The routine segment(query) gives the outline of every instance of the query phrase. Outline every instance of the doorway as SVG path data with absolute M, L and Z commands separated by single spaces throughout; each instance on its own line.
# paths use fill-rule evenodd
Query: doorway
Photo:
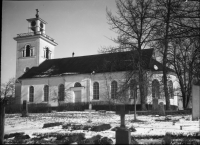
M 74 91 L 75 97 L 75 103 L 80 102 L 81 102 L 81 90 L 79 91 Z

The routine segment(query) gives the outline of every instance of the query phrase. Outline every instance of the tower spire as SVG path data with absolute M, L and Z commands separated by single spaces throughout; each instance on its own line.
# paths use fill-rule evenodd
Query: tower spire
M 39 13 L 38 15 L 39 10 L 37 8 L 36 11 L 36 16 L 35 14 L 36 18 L 39 18 Z

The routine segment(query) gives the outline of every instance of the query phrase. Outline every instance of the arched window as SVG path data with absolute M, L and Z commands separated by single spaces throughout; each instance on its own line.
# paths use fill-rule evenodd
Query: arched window
M 30 45 L 27 45 L 26 48 L 26 57 L 28 57 L 32 54 L 31 53 Z
M 31 86 L 29 88 L 29 102 L 34 102 L 34 88 L 35 87 Z
M 133 80 L 131 80 L 130 83 L 130 98 L 137 98 L 137 83 L 135 79 Z
M 81 87 L 81 84 L 78 82 L 76 82 L 74 86 L 75 87 Z
M 99 98 L 99 83 L 98 82 L 94 82 L 93 87 L 93 99 L 98 100 Z
M 48 102 L 49 98 L 49 87 L 50 86 L 46 85 L 44 87 L 44 101 L 47 102 Z
M 152 97 L 155 98 L 159 99 L 160 97 L 160 85 L 158 80 L 156 79 L 155 78 L 152 82 Z
M 65 89 L 63 84 L 60 84 L 58 90 L 59 101 L 64 101 L 64 99 Z
M 173 86 L 173 82 L 170 80 L 168 83 L 168 85 L 169 95 L 172 100 L 174 97 Z
M 111 86 L 111 98 L 114 99 L 117 97 L 117 82 L 116 81 L 112 81 Z

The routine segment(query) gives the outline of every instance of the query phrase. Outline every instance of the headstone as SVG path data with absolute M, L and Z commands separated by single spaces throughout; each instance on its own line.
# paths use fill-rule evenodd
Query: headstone
M 152 107 L 153 111 L 157 111 L 158 109 L 158 100 L 159 99 L 155 98 L 153 100 L 153 106 Z
M 158 114 L 161 116 L 165 116 L 165 114 L 164 103 L 162 102 L 160 102 L 158 108 Z
M 26 100 L 23 100 L 22 113 L 22 117 L 27 117 L 28 115 L 28 105 Z
M 200 118 L 200 82 L 199 84 L 193 85 L 192 88 L 192 120 L 195 120 Z
M 117 111 L 116 114 L 120 115 L 121 121 L 120 127 L 117 129 L 116 134 L 116 144 L 131 144 L 131 136 L 130 131 L 126 128 L 125 123 L 125 114 L 126 114 L 129 112 L 125 110 L 125 106 L 123 105 L 124 106 L 120 106 L 120 111 Z

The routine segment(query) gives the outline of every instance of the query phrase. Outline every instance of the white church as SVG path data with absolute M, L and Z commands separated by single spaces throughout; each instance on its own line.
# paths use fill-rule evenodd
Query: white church
M 27 33 L 18 34 L 13 39 L 17 41 L 16 60 L 16 96 L 18 104 L 22 104 L 23 100 L 27 100 L 28 104 L 35 103 L 47 103 L 53 106 L 58 106 L 59 103 L 80 102 L 99 102 L 114 101 L 118 91 L 126 79 L 125 75 L 133 69 L 131 65 L 131 60 L 137 60 L 137 55 L 130 55 L 135 52 L 122 52 L 102 54 L 75 57 L 73 54 L 72 57 L 54 59 L 54 54 L 56 46 L 58 45 L 55 40 L 46 34 L 46 28 L 47 22 L 40 18 L 37 11 L 36 17 L 34 18 L 27 19 L 29 26 L 29 32 Z M 153 49 L 144 49 L 142 52 L 142 56 L 145 64 L 143 68 L 147 71 L 148 79 L 148 87 L 146 87 L 145 95 L 146 99 L 146 104 L 152 104 L 152 99 L 157 98 L 159 102 L 163 102 L 165 103 L 164 92 L 162 88 L 162 64 L 155 59 Z M 133 75 L 133 78 L 129 81 L 133 84 L 126 92 L 126 103 L 130 104 L 134 104 L 134 100 L 138 105 L 141 101 L 138 85 L 138 81 L 137 77 Z M 178 85 L 176 79 L 176 77 L 172 70 L 168 68 L 169 78 L 170 105 L 178 105 L 177 97 L 174 92 Z M 113 65 L 113 62 L 117 63 L 119 65 Z M 136 72 L 138 68 L 134 68 Z M 136 57 L 133 59 L 132 56 Z

